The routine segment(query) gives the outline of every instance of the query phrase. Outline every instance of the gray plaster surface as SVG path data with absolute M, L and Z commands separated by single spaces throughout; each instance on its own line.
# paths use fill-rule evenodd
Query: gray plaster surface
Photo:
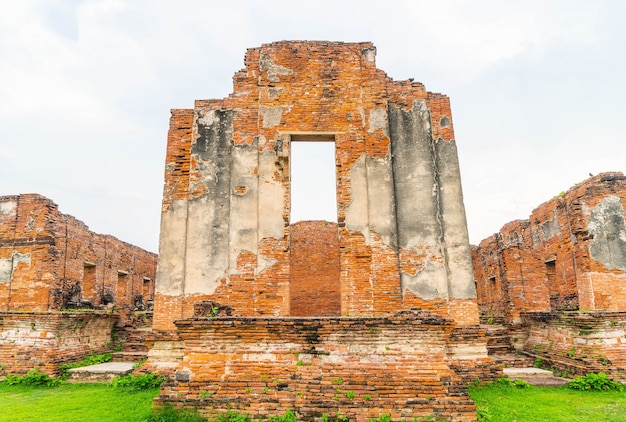
M 69 369 L 69 373 L 79 373 L 83 372 L 96 373 L 110 373 L 118 375 L 125 375 L 131 372 L 133 368 L 134 362 L 108 362 L 105 363 L 81 367 Z

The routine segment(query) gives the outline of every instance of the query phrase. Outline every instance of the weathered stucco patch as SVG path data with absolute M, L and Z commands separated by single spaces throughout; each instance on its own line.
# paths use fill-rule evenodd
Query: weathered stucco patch
M 624 215 L 624 209 L 618 196 L 608 196 L 599 203 L 596 207 L 591 210 L 587 228 L 588 232 L 594 236 L 589 245 L 591 258 L 596 261 L 600 262 L 608 269 L 615 269 L 626 270 L 626 229 Z
M 13 273 L 15 268 L 20 264 L 24 264 L 30 267 L 31 263 L 31 253 L 21 253 L 13 251 L 11 258 L 4 258 L 0 259 L 0 283 L 12 281 L 13 277 Z
M 447 281 L 445 276 L 445 269 L 441 262 L 426 260 L 423 268 L 414 275 L 401 271 L 401 278 L 403 295 L 408 290 L 424 300 L 430 300 L 447 296 Z
M 367 210 L 368 206 L 367 196 L 366 159 L 365 154 L 362 154 L 355 162 L 350 170 L 350 183 L 351 201 L 346 210 L 346 228 L 352 231 L 361 232 L 367 240 L 369 231 L 368 224 L 368 214 Z
M 15 215 L 15 214 L 17 207 L 17 202 L 15 201 L 7 201 L 3 202 L 0 202 L 0 215 Z
M 276 176 L 280 176 L 280 170 L 277 165 L 277 154 L 272 150 L 267 149 L 259 154 L 259 192 L 258 199 L 259 240 L 266 238 L 282 239 L 284 235 L 283 207 L 284 193 L 284 187 L 282 182 Z
M 278 75 L 289 75 L 293 73 L 293 70 L 284 67 L 276 64 L 271 60 L 269 54 L 261 54 L 260 59 L 260 69 L 267 71 L 268 79 L 273 82 L 279 82 Z
M 160 231 L 159 256 L 156 279 L 155 292 L 169 296 L 182 295 L 184 278 L 185 255 L 187 220 L 187 200 L 175 200 L 167 210 L 162 214 Z
M 380 128 L 387 137 L 388 135 L 388 123 L 387 114 L 385 109 L 380 108 L 378 109 L 372 109 L 370 112 L 369 124 L 369 128 L 368 132 L 372 133 Z

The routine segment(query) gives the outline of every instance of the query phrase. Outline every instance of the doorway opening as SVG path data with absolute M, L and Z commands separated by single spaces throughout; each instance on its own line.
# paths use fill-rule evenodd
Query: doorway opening
M 339 316 L 341 312 L 339 238 L 337 222 L 337 199 L 335 150 L 334 135 L 292 135 L 290 145 L 291 218 L 290 231 L 290 315 L 295 316 Z

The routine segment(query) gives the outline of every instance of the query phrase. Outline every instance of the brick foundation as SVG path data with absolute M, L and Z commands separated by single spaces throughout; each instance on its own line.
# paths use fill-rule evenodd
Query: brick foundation
M 394 421 L 434 415 L 445 420 L 466 421 L 475 420 L 475 407 L 467 394 L 466 381 L 478 377 L 482 379 L 500 375 L 489 363 L 491 359 L 481 359 L 486 353 L 486 339 L 478 328 L 455 329 L 452 322 L 431 314 L 410 312 L 381 318 L 226 318 L 182 320 L 176 323 L 184 344 L 184 357 L 175 376 L 163 386 L 158 404 L 170 403 L 183 407 L 198 408 L 203 415 L 214 415 L 231 409 L 257 417 L 281 414 L 288 409 L 296 410 L 299 420 L 321 420 L 322 415 L 345 414 L 352 421 L 365 421 L 388 413 Z

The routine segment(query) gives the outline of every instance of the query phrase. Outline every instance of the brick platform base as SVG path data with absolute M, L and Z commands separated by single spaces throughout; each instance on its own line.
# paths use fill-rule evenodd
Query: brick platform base
M 453 322 L 426 312 L 409 311 L 387 317 L 363 318 L 338 317 L 310 318 L 226 317 L 222 318 L 181 320 L 176 322 L 179 334 L 184 342 L 184 358 L 174 376 L 162 387 L 161 394 L 156 400 L 157 405 L 169 403 L 178 407 L 197 408 L 201 414 L 209 416 L 233 410 L 258 418 L 281 414 L 290 408 L 296 412 L 299 420 L 321 420 L 324 413 L 332 418 L 338 414 L 347 416 L 350 421 L 365 421 L 389 413 L 394 421 L 434 415 L 443 420 L 468 421 L 476 419 L 474 404 L 469 397 L 463 377 L 452 367 L 462 368 L 466 376 L 483 375 L 487 368 L 494 368 L 486 354 L 486 339 L 479 329 L 460 329 Z

